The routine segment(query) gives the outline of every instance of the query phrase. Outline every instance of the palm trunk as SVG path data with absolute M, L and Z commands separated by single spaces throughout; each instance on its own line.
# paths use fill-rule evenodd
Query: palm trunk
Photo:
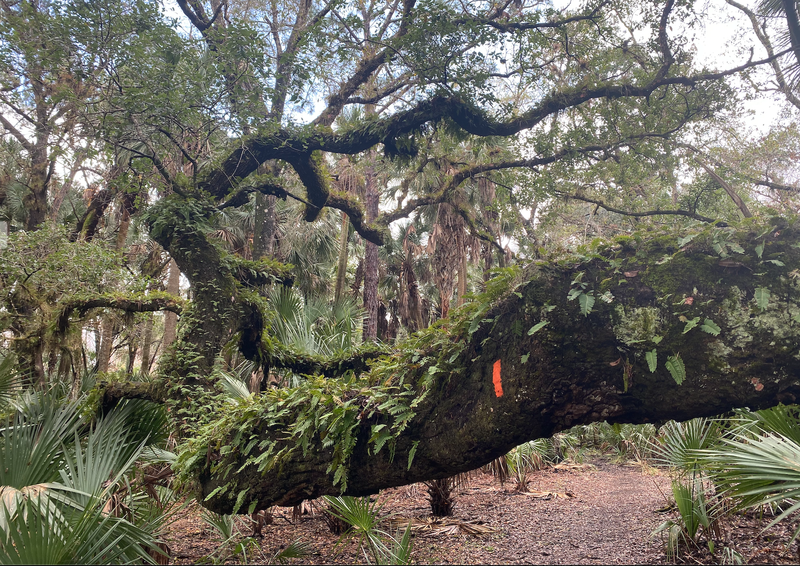
M 258 259 L 272 255 L 276 225 L 275 208 L 276 197 L 271 195 L 265 195 L 257 193 L 255 199 L 255 210 L 253 244 L 253 258 Z
M 365 249 L 363 302 L 366 313 L 363 328 L 363 341 L 375 341 L 377 337 L 378 299 L 377 295 L 379 259 L 378 246 L 371 242 L 366 242 Z M 374 168 L 374 164 L 370 162 L 365 171 L 365 200 L 366 218 L 368 223 L 374 222 L 378 216 L 379 208 L 379 196 L 377 184 L 377 178 Z M 375 160 L 375 152 L 371 151 L 367 159 Z
M 133 373 L 136 355 L 138 350 L 135 339 L 131 339 L 131 340 L 128 346 L 128 358 L 126 372 L 129 375 Z
M 419 284 L 413 269 L 412 258 L 410 252 L 407 252 L 406 257 L 403 263 L 403 277 L 406 281 L 408 300 L 408 307 L 411 316 L 412 330 L 420 330 L 426 327 L 424 314 L 423 313 L 422 299 L 419 292 Z
M 140 370 L 143 375 L 149 374 L 150 368 L 150 360 L 153 331 L 153 317 L 152 313 L 147 313 L 144 325 L 144 330 L 142 342 L 141 361 L 141 368 Z
M 110 367 L 110 361 L 113 349 L 113 345 L 115 330 L 115 321 L 109 316 L 105 316 L 102 321 L 101 328 L 101 335 L 100 348 L 98 354 L 97 371 L 103 373 L 109 372 Z M 130 211 L 132 204 L 132 199 L 125 199 L 121 207 L 121 216 L 120 223 L 116 237 L 115 248 L 117 252 L 121 252 L 124 248 L 130 225 Z
M 337 277 L 335 291 L 335 301 L 339 302 L 343 295 L 346 282 L 346 277 L 348 253 L 349 225 L 349 221 L 347 216 L 343 211 L 340 237 L 339 242 L 339 250 L 337 270 Z
M 457 306 L 460 306 L 464 304 L 467 291 L 467 257 L 466 250 L 462 250 L 462 252 L 459 264 L 458 275 L 458 287 Z

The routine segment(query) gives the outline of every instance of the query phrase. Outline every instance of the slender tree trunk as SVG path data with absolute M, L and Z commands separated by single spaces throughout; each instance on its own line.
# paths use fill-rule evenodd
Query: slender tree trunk
M 41 79 L 41 71 L 36 69 L 33 74 L 35 78 L 38 74 L 39 81 L 33 80 L 36 122 L 35 129 L 35 141 L 30 152 L 29 191 L 23 200 L 26 212 L 25 229 L 29 231 L 35 230 L 44 223 L 47 217 L 48 205 L 48 188 L 50 177 L 50 161 L 48 153 L 49 131 L 49 109 L 42 91 L 44 83 Z
M 131 339 L 128 346 L 128 357 L 126 371 L 128 375 L 132 374 L 134 368 L 135 360 L 138 348 L 134 339 Z
M 365 247 L 363 304 L 367 314 L 364 321 L 363 336 L 364 341 L 375 341 L 377 337 L 378 301 L 377 291 L 378 287 L 378 279 L 379 259 L 378 246 L 370 242 L 366 242 Z M 379 196 L 377 178 L 374 166 L 375 152 L 371 151 L 367 157 L 370 161 L 365 170 L 365 199 L 366 219 L 368 223 L 374 222 L 378 216 L 379 208 Z
M 100 345 L 98 353 L 97 371 L 101 373 L 105 373 L 109 371 L 110 367 L 110 359 L 113 351 L 114 327 L 115 325 L 113 319 L 109 316 L 104 316 L 101 324 Z
M 271 195 L 265 195 L 257 193 L 255 199 L 254 237 L 253 242 L 253 258 L 258 259 L 265 257 L 271 256 L 273 252 L 276 223 L 275 207 L 276 197 Z
M 726 192 L 745 218 L 751 218 L 752 214 L 747 206 L 732 186 L 721 177 L 708 165 L 698 160 L 695 160 Z
M 493 266 L 493 249 L 491 244 L 485 243 L 482 246 L 482 253 L 484 262 L 483 277 L 484 281 L 488 281 L 490 277 L 490 271 Z
M 403 263 L 403 274 L 407 286 L 408 306 L 413 324 L 412 330 L 420 330 L 426 327 L 425 319 L 423 311 L 422 299 L 419 292 L 419 284 L 413 269 L 413 261 L 409 250 Z
M 335 291 L 335 301 L 339 302 L 343 295 L 346 282 L 346 277 L 348 253 L 349 225 L 349 221 L 346 214 L 342 211 L 342 219 L 339 243 L 339 251 L 337 269 L 337 277 Z
M 267 208 L 265 222 L 265 255 L 272 257 L 275 252 L 275 247 L 277 228 L 276 204 L 277 198 L 273 195 L 269 195 L 267 198 Z
M 144 325 L 144 329 L 142 342 L 141 361 L 141 368 L 140 370 L 143 375 L 148 375 L 150 371 L 150 363 L 151 349 L 153 334 L 153 322 L 154 318 L 152 313 L 147 313 Z
M 101 325 L 101 341 L 98 355 L 97 372 L 105 373 L 110 370 L 110 362 L 113 349 L 113 344 L 116 324 L 111 316 L 104 316 Z M 120 223 L 116 236 L 115 249 L 118 252 L 122 252 L 125 246 L 130 225 L 130 219 L 131 209 L 133 205 L 133 196 L 126 195 L 127 198 L 123 198 L 120 213 L 121 214 Z
M 485 222 L 491 236 L 496 239 L 499 229 L 498 215 L 496 211 L 493 207 L 496 196 L 496 192 L 494 184 L 489 180 L 481 177 L 478 181 L 481 208 Z M 491 277 L 489 272 L 493 266 L 493 246 L 484 242 L 482 253 L 484 261 L 484 281 L 486 281 Z
M 462 250 L 462 252 L 459 263 L 458 276 L 458 287 L 457 306 L 460 306 L 464 304 L 467 291 L 467 257 L 466 250 Z
M 164 335 L 162 343 L 163 348 L 162 352 L 166 350 L 175 340 L 177 335 L 177 324 L 178 318 L 177 314 L 170 312 L 166 312 L 164 322 Z M 169 264 L 169 273 L 166 292 L 172 295 L 179 296 L 180 292 L 180 271 L 175 260 L 171 260 Z

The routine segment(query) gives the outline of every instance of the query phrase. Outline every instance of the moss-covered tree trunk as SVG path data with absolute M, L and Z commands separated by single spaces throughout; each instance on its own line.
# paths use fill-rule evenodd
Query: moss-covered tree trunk
M 628 237 L 586 255 L 539 262 L 529 267 L 497 300 L 467 306 L 374 365 L 367 377 L 380 384 L 388 377 L 411 385 L 419 402 L 407 427 L 397 435 L 392 449 L 375 450 L 376 426 L 394 422 L 388 412 L 374 409 L 363 389 L 351 395 L 365 400 L 356 420 L 355 444 L 345 464 L 346 494 L 371 494 L 383 488 L 450 476 L 485 464 L 525 440 L 547 436 L 577 424 L 601 420 L 641 423 L 719 414 L 736 407 L 760 408 L 800 399 L 800 235 L 797 221 L 774 220 L 770 225 L 745 224 L 742 230 L 709 227 L 691 240 L 677 233 Z M 344 482 L 333 482 L 339 440 L 322 427 L 312 436 L 295 435 L 292 409 L 275 421 L 266 402 L 261 416 L 221 429 L 220 437 L 203 439 L 195 448 L 201 456 L 195 469 L 206 506 L 218 512 L 292 504 L 302 499 L 341 493 Z M 311 444 L 259 471 L 265 452 L 294 448 L 303 440 Z M 334 394 L 330 406 L 319 405 L 319 415 L 336 410 L 350 397 Z M 227 484 L 234 487 L 223 493 L 216 488 Z

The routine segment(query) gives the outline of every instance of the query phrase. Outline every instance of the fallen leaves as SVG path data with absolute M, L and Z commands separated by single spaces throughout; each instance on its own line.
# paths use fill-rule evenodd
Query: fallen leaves
M 523 494 L 534 498 L 547 500 L 550 499 L 556 499 L 560 498 L 565 499 L 569 499 L 574 497 L 573 493 L 569 491 L 562 492 L 558 492 L 542 491 L 535 490 L 531 491 L 520 492 Z
M 438 518 L 430 517 L 426 519 L 397 517 L 392 517 L 387 521 L 392 529 L 403 531 L 411 524 L 411 531 L 416 534 L 429 534 L 436 535 L 440 534 L 449 535 L 457 535 L 461 534 L 475 536 L 479 536 L 497 533 L 498 529 L 486 525 L 483 521 L 477 520 L 462 520 L 450 517 Z

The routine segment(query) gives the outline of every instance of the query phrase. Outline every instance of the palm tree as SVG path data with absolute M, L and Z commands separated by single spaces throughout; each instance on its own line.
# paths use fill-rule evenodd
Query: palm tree
M 800 17 L 798 16 L 797 3 L 795 0 L 762 0 L 759 5 L 759 11 L 768 16 L 775 16 L 785 18 L 787 26 L 787 31 L 782 39 L 785 45 L 791 47 L 796 60 L 798 64 L 792 66 L 790 74 L 794 75 L 795 83 L 800 76 L 800 43 Z
M 152 505 L 123 494 L 120 488 L 129 483 L 134 465 L 143 458 L 153 460 L 159 452 L 155 447 L 164 440 L 167 420 L 164 409 L 145 402 L 124 403 L 92 424 L 83 417 L 81 402 L 69 402 L 52 393 L 45 394 L 29 392 L 13 397 L 13 413 L 0 425 L 0 562 L 55 564 L 78 563 L 154 563 L 155 557 L 164 554 L 158 536 L 164 516 L 149 509 Z M 0 400 L 4 397 L 3 385 L 14 368 L 4 360 L 0 365 Z

